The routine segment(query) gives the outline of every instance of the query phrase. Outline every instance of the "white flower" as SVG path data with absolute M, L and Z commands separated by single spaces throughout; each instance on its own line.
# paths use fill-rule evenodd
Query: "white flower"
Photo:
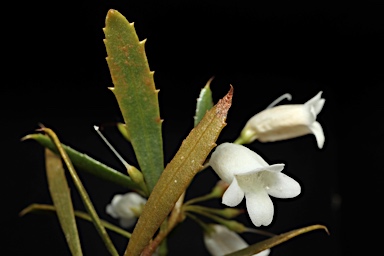
M 243 129 L 238 140 L 244 143 L 250 143 L 257 139 L 262 142 L 270 142 L 298 137 L 308 134 L 314 134 L 316 138 L 318 147 L 322 149 L 325 139 L 322 127 L 316 120 L 317 116 L 322 109 L 326 99 L 321 98 L 321 90 L 318 94 L 304 104 L 292 104 L 269 107 L 250 118 Z
M 212 256 L 222 256 L 248 247 L 248 244 L 236 233 L 230 230 L 226 226 L 216 224 L 212 224 L 212 229 L 213 227 L 214 232 L 210 233 L 204 233 L 204 242 L 207 249 Z M 268 249 L 253 255 L 262 256 L 268 256 L 270 252 L 270 249 Z
M 247 210 L 251 220 L 255 226 L 268 225 L 272 222 L 274 211 L 274 207 L 269 195 L 278 198 L 291 198 L 300 194 L 301 188 L 298 182 L 281 172 L 284 168 L 284 164 L 278 164 L 270 165 L 266 162 L 256 153 L 244 146 L 231 143 L 224 143 L 217 146 L 210 159 L 209 164 L 218 175 L 219 177 L 230 185 L 224 194 L 222 199 L 222 203 L 228 206 L 233 207 L 239 204 L 245 195 Z
M 138 194 L 134 192 L 130 192 L 123 195 L 118 194 L 113 197 L 111 204 L 108 204 L 106 208 L 106 212 L 113 217 L 119 219 L 121 227 L 127 228 L 131 227 L 136 221 L 138 217 L 141 213 L 143 207 L 147 200 Z

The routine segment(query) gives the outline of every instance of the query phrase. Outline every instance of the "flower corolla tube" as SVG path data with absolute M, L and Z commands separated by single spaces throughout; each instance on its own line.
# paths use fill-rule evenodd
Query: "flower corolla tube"
M 215 224 L 210 225 L 212 228 L 212 232 L 204 232 L 204 243 L 207 249 L 212 256 L 221 256 L 232 253 L 245 248 L 249 245 L 244 241 L 242 237 L 235 232 L 230 230 L 226 226 Z M 270 252 L 270 248 L 253 255 L 256 256 L 268 256 Z
M 123 195 L 117 193 L 113 198 L 110 204 L 108 204 L 106 208 L 106 212 L 114 218 L 119 219 L 120 225 L 125 228 L 129 228 L 129 227 L 133 226 L 142 211 L 142 209 L 145 204 L 147 200 L 145 198 L 134 192 L 130 192 Z
M 291 104 L 275 106 L 271 106 L 255 115 L 249 119 L 241 132 L 240 136 L 235 143 L 239 144 L 250 143 L 257 139 L 262 142 L 271 142 L 289 139 L 309 134 L 314 134 L 319 148 L 322 148 L 324 144 L 325 138 L 322 127 L 319 122 L 316 121 L 317 116 L 323 108 L 326 99 L 321 98 L 322 90 L 317 95 L 303 104 Z
M 261 157 L 253 151 L 242 145 L 230 143 L 223 143 L 217 146 L 210 159 L 209 164 L 221 179 L 230 185 L 223 195 L 222 199 L 222 203 L 231 207 L 237 206 L 245 196 L 247 211 L 252 222 L 255 226 L 268 225 L 272 222 L 274 211 L 274 207 L 270 196 L 278 198 L 293 198 L 300 194 L 301 190 L 300 184 L 290 177 L 282 173 L 285 164 L 276 164 L 270 165 Z

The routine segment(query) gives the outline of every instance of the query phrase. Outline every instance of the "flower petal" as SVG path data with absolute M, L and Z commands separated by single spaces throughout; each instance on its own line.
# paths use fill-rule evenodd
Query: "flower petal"
M 132 210 L 140 207 L 146 203 L 146 199 L 134 192 L 130 192 L 123 195 L 117 194 L 113 197 L 112 201 L 106 208 L 107 213 L 111 215 L 112 217 L 117 218 L 125 218 L 127 219 L 136 217 L 136 213 Z
M 313 106 L 315 110 L 317 116 L 321 111 L 325 103 L 325 99 L 321 99 L 317 102 Z
M 258 154 L 248 148 L 244 146 L 231 143 L 223 143 L 216 147 L 215 151 L 213 152 L 209 161 L 209 164 L 221 179 L 226 182 L 230 184 L 234 178 L 234 174 L 247 172 L 255 170 L 257 168 L 268 166 L 268 163 L 263 160 Z
M 251 220 L 254 225 L 258 227 L 262 225 L 266 226 L 270 224 L 272 221 L 274 213 L 274 207 L 272 201 L 264 189 L 258 189 L 260 190 L 245 193 L 246 203 L 248 213 Z
M 222 203 L 228 206 L 232 207 L 236 206 L 242 201 L 244 197 L 244 193 L 243 191 L 238 184 L 237 180 L 235 179 L 234 178 L 232 182 L 223 195 L 222 199 Z
M 210 234 L 204 232 L 204 243 L 207 249 L 212 256 L 221 256 L 232 253 L 239 250 L 246 248 L 248 245 L 241 236 L 222 225 L 216 224 L 212 224 L 214 231 Z M 255 256 L 268 256 L 270 252 L 270 249 L 267 249 L 259 253 L 253 255 Z
M 106 212 L 114 218 L 119 218 L 119 217 L 115 211 L 114 210 L 113 206 L 110 204 L 108 204 L 106 208 Z
M 241 189 L 243 190 L 245 194 L 247 210 L 252 222 L 255 226 L 268 225 L 272 222 L 274 211 L 274 207 L 272 201 L 269 196 L 264 187 L 263 178 L 263 173 L 267 171 L 262 171 L 260 172 L 252 172 L 244 174 L 239 174 L 235 176 Z
M 267 192 L 270 195 L 277 198 L 290 198 L 295 197 L 301 193 L 301 187 L 299 183 L 290 177 L 283 173 L 279 173 L 267 171 L 263 171 L 262 174 L 263 181 Z
M 317 144 L 320 149 L 322 148 L 324 144 L 325 138 L 322 127 L 316 120 L 314 123 L 313 123 L 308 127 L 313 134 L 315 135 L 317 142 Z
M 322 91 L 319 92 L 312 98 L 303 104 L 308 105 L 312 105 L 317 102 L 317 101 L 321 99 Z
M 324 105 L 325 101 L 325 99 L 321 98 L 322 91 L 321 90 L 318 94 L 311 99 L 306 102 L 305 105 L 309 106 L 311 108 L 311 112 L 316 116 L 320 113 Z
M 254 256 L 268 256 L 270 253 L 270 249 L 267 249 L 265 250 L 253 255 Z
M 135 223 L 137 219 L 138 218 L 120 218 L 119 222 L 120 226 L 124 228 L 128 228 L 132 227 Z
M 226 227 L 218 224 L 213 224 L 214 232 L 209 235 L 204 233 L 204 242 L 207 248 L 211 255 L 216 256 L 221 256 L 246 248 L 248 245 L 238 234 L 230 230 Z
M 281 172 L 284 168 L 285 164 L 274 164 L 272 165 L 271 165 L 263 169 L 264 170 L 270 171 L 273 172 Z

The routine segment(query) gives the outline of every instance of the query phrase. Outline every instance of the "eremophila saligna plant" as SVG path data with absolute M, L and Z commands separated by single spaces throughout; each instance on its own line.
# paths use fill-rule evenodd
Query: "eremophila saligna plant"
M 118 10 L 108 10 L 104 31 L 108 65 L 113 84 L 111 90 L 115 96 L 124 119 L 117 128 L 132 146 L 138 165 L 131 164 L 124 160 L 95 125 L 95 130 L 126 167 L 124 171 L 117 170 L 97 160 L 62 143 L 53 130 L 42 125 L 37 131 L 24 137 L 39 142 L 45 149 L 46 172 L 53 205 L 33 204 L 23 210 L 22 215 L 37 210 L 54 211 L 57 215 L 69 249 L 74 256 L 83 254 L 75 218 L 81 218 L 92 222 L 111 255 L 119 255 L 108 233 L 115 232 L 128 239 L 124 256 L 167 255 L 167 238 L 175 227 L 189 218 L 202 228 L 201 236 L 208 252 L 216 256 L 270 255 L 274 247 L 296 236 L 318 229 L 328 230 L 324 225 L 312 225 L 277 234 L 262 231 L 259 227 L 270 225 L 275 216 L 273 198 L 295 198 L 302 192 L 300 182 L 285 174 L 283 163 L 271 164 L 245 145 L 257 140 L 264 143 L 291 139 L 306 135 L 313 135 L 318 143 L 314 146 L 322 149 L 325 139 L 321 124 L 316 120 L 325 103 L 321 91 L 302 104 L 279 104 L 282 99 L 292 99 L 290 94 L 284 95 L 250 118 L 235 141 L 215 144 L 227 121 L 227 113 L 231 107 L 236 85 L 229 85 L 227 94 L 214 104 L 209 80 L 198 96 L 193 127 L 170 162 L 164 165 L 162 129 L 157 90 L 155 86 L 153 74 L 149 67 L 145 51 L 145 40 L 139 41 L 134 26 Z M 104 209 L 108 214 L 119 221 L 119 226 L 101 220 L 77 172 L 86 171 L 105 180 L 124 186 L 127 193 L 115 195 Z M 217 175 L 217 183 L 208 194 L 185 201 L 185 193 L 197 173 L 214 171 Z M 74 209 L 66 178 L 66 170 L 72 179 L 83 201 L 86 211 L 79 211 Z M 264 234 L 266 238 L 254 244 L 249 244 L 240 236 L 245 232 Z M 221 198 L 222 208 L 216 208 L 200 205 L 203 201 Z M 249 227 L 234 218 L 241 214 L 246 214 L 253 225 Z M 238 208 L 244 199 L 246 207 Z

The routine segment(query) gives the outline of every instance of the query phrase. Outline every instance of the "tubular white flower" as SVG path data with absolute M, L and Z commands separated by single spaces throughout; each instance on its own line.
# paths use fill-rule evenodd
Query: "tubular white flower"
M 262 142 L 271 142 L 280 140 L 284 140 L 301 136 L 308 134 L 314 134 L 316 138 L 318 147 L 322 149 L 325 139 L 322 127 L 316 120 L 317 116 L 322 109 L 326 99 L 321 98 L 322 90 L 317 95 L 303 104 L 290 104 L 277 106 L 265 109 L 249 119 L 242 131 L 239 139 L 244 143 L 250 143 L 257 139 Z
M 278 164 L 270 165 L 266 162 L 256 153 L 244 146 L 231 143 L 223 143 L 218 146 L 212 154 L 209 164 L 221 179 L 230 184 L 223 196 L 222 203 L 228 206 L 233 207 L 239 204 L 245 196 L 246 202 L 247 210 L 251 220 L 255 226 L 268 225 L 272 222 L 274 211 L 274 207 L 269 195 L 278 198 L 290 198 L 295 197 L 300 194 L 301 188 L 298 182 L 281 172 L 284 168 L 284 164 Z
M 113 217 L 119 219 L 121 227 L 128 228 L 133 226 L 141 212 L 143 207 L 147 200 L 138 194 L 134 192 L 130 192 L 123 195 L 117 194 L 112 198 L 111 204 L 108 204 L 106 208 L 106 212 Z
M 213 232 L 211 233 L 204 233 L 204 242 L 207 249 L 212 256 L 222 256 L 248 247 L 248 245 L 241 237 L 241 236 L 225 227 L 226 226 L 216 224 L 212 224 Z M 268 256 L 270 252 L 270 248 L 261 252 L 253 255 L 262 256 Z

